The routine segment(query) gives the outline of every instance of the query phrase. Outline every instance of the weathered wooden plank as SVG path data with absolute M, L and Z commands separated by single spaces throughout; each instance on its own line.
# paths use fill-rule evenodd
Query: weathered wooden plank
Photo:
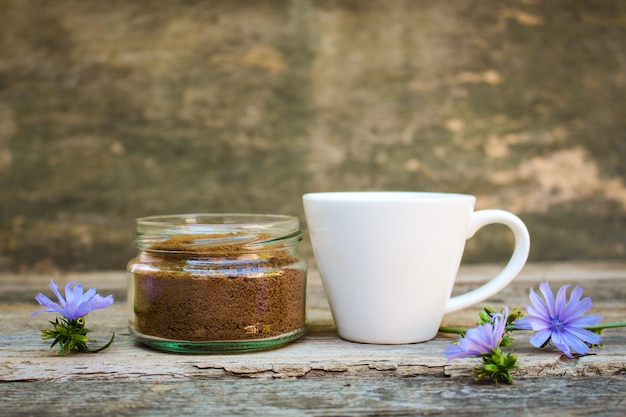
M 4 318 L 2 345 L 0 352 L 0 381 L 61 381 L 75 379 L 89 380 L 98 379 L 133 379 L 174 380 L 178 378 L 225 378 L 234 375 L 257 378 L 290 378 L 311 375 L 343 376 L 352 375 L 370 376 L 382 373 L 400 376 L 415 375 L 432 375 L 462 377 L 470 376 L 476 359 L 467 359 L 444 363 L 443 348 L 452 339 L 443 335 L 427 343 L 407 345 L 370 345 L 347 342 L 338 338 L 332 327 L 312 320 L 311 330 L 308 335 L 282 348 L 261 352 L 233 355 L 177 355 L 160 352 L 135 344 L 126 328 L 126 309 L 123 303 L 118 303 L 111 308 L 93 313 L 89 316 L 89 327 L 97 330 L 92 337 L 95 343 L 104 343 L 111 332 L 117 332 L 116 340 L 111 348 L 96 355 L 77 354 L 59 359 L 38 336 L 39 328 L 47 326 L 46 318 L 41 316 L 29 317 L 34 305 L 1 305 L 0 310 Z M 592 355 L 573 360 L 562 358 L 559 352 L 551 349 L 537 350 L 528 344 L 528 332 L 517 333 L 520 369 L 515 372 L 516 377 L 557 376 L 614 375 L 625 371 L 626 357 L 623 348 L 626 337 L 626 329 L 605 330 L 605 346 L 594 349 Z M 596 309 L 608 314 L 608 319 L 615 320 L 626 315 L 624 304 L 614 305 L 610 299 L 604 300 L 601 296 Z M 447 324 L 472 325 L 476 318 L 475 311 L 464 311 L 446 318 Z M 595 294 L 609 297 L 609 289 L 624 285 L 622 281 L 605 280 L 606 287 Z M 514 285 L 509 289 L 512 300 L 526 295 L 526 284 L 521 291 Z
M 623 414 L 623 393 L 626 386 L 626 328 L 605 330 L 604 346 L 593 348 L 591 355 L 569 360 L 553 349 L 536 350 L 528 342 L 529 332 L 518 332 L 516 336 L 520 368 L 514 371 L 515 385 L 498 387 L 473 382 L 472 369 L 480 360 L 469 358 L 446 363 L 442 350 L 453 337 L 442 335 L 427 343 L 390 346 L 350 343 L 337 337 L 318 275 L 313 270 L 308 289 L 308 310 L 310 330 L 306 336 L 282 348 L 268 351 L 233 355 L 188 355 L 164 353 L 136 344 L 128 332 L 124 289 L 125 277 L 122 272 L 69 275 L 58 278 L 60 283 L 75 279 L 104 293 L 115 292 L 118 301 L 110 308 L 92 313 L 87 317 L 94 345 L 105 342 L 112 331 L 117 333 L 116 341 L 109 349 L 95 355 L 74 354 L 59 358 L 39 336 L 39 331 L 55 315 L 45 314 L 30 318 L 30 312 L 37 308 L 33 298 L 37 291 L 47 291 L 48 277 L 11 275 L 0 276 L 0 314 L 3 318 L 0 331 L 0 415 L 31 416 L 74 415 L 103 416 L 217 415 L 333 415 L 356 416 L 379 415 L 541 415 L 598 415 L 615 416 Z M 494 305 L 522 306 L 527 299 L 529 288 L 544 280 L 582 285 L 594 301 L 593 313 L 602 313 L 604 321 L 624 320 L 626 316 L 626 265 L 602 264 L 594 271 L 592 265 L 581 265 L 580 270 L 568 263 L 561 268 L 530 265 L 526 274 L 487 302 Z M 491 266 L 463 268 L 457 292 L 474 287 L 497 268 Z M 478 306 L 445 316 L 444 324 L 472 326 L 476 320 Z
M 535 378 L 520 379 L 512 386 L 495 386 L 473 383 L 467 378 L 418 377 L 404 378 L 372 378 L 352 377 L 262 381 L 246 379 L 181 379 L 174 381 L 123 380 L 108 384 L 98 380 L 70 380 L 58 382 L 8 383 L 0 384 L 0 415 L 17 417 L 77 416 L 87 417 L 132 416 L 241 416 L 385 416 L 429 415 L 492 416 L 623 416 L 626 375 L 581 378 L 565 377 Z
M 167 381 L 182 378 L 226 378 L 234 375 L 251 378 L 291 378 L 311 375 L 340 376 L 374 376 L 380 373 L 399 376 L 435 376 L 468 377 L 479 359 L 463 359 L 445 363 L 442 350 L 449 339 L 441 338 L 423 344 L 390 346 L 362 345 L 341 340 L 331 333 L 313 333 L 285 347 L 269 351 L 234 355 L 180 355 L 164 353 L 135 345 L 128 333 L 118 334 L 115 344 L 107 350 L 96 355 L 78 354 L 60 358 L 34 335 L 9 336 L 0 352 L 0 381 L 44 381 L 146 379 Z M 576 359 L 567 359 L 554 349 L 536 350 L 527 343 L 527 335 L 517 336 L 520 368 L 513 373 L 517 377 L 558 376 L 565 375 L 579 377 L 590 375 L 610 376 L 626 372 L 626 356 L 623 351 L 626 333 L 620 329 L 607 334 L 605 346 L 593 349 L 594 354 Z

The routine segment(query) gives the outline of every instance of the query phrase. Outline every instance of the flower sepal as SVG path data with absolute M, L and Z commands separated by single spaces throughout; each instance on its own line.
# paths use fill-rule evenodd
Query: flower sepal
M 50 347 L 51 349 L 58 344 L 60 348 L 59 356 L 63 356 L 68 353 L 74 350 L 89 353 L 95 353 L 103 350 L 109 347 L 114 340 L 115 334 L 114 332 L 109 341 L 102 347 L 95 349 L 90 349 L 87 345 L 89 339 L 86 334 L 92 331 L 84 327 L 85 321 L 83 316 L 76 319 L 58 318 L 53 321 L 48 322 L 54 327 L 51 329 L 47 328 L 41 330 L 41 335 L 43 340 L 54 339 Z
M 481 366 L 477 366 L 474 370 L 475 380 L 479 380 L 487 377 L 497 384 L 501 383 L 512 384 L 513 382 L 513 378 L 510 373 L 511 370 L 518 368 L 517 363 L 517 356 L 511 353 L 505 352 L 499 347 L 495 349 L 491 349 L 489 353 L 482 355 L 483 363 Z

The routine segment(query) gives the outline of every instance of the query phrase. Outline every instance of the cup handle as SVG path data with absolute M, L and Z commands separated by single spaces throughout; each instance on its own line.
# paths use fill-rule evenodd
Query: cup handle
M 472 213 L 468 228 L 467 239 L 470 239 L 481 228 L 487 225 L 496 223 L 505 225 L 511 229 L 514 234 L 515 241 L 515 245 L 513 253 L 509 261 L 502 271 L 488 282 L 477 288 L 469 292 L 450 298 L 446 306 L 445 313 L 453 312 L 467 307 L 477 303 L 495 294 L 502 289 L 516 277 L 525 265 L 530 249 L 530 239 L 528 231 L 525 225 L 518 217 L 511 213 L 503 210 L 480 210 Z

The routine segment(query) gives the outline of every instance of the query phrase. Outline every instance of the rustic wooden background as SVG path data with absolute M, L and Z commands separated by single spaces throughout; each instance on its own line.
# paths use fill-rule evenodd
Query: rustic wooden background
M 300 195 L 313 190 L 419 190 L 464 192 L 478 195 L 478 208 L 495 207 L 516 211 L 528 224 L 534 241 L 530 260 L 623 259 L 626 251 L 626 117 L 626 4 L 623 0 L 397 1 L 307 0 L 275 1 L 155 1 L 0 0 L 0 270 L 47 272 L 121 269 L 133 254 L 132 231 L 137 216 L 186 212 L 270 212 L 303 216 Z M 469 244 L 466 260 L 473 262 L 500 261 L 508 251 L 509 236 L 497 227 Z M 306 239 L 301 250 L 311 257 Z

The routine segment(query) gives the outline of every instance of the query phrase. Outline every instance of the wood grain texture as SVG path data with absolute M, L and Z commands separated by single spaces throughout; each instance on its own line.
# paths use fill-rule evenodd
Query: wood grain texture
M 519 379 L 514 386 L 494 386 L 474 383 L 469 378 L 449 379 L 434 377 L 392 378 L 311 378 L 264 381 L 244 379 L 180 379 L 173 381 L 119 381 L 113 384 L 96 381 L 35 382 L 27 384 L 12 383 L 0 385 L 1 399 L 0 414 L 14 416 L 64 416 L 73 415 L 89 417 L 128 416 L 267 416 L 416 416 L 420 415 L 439 416 L 443 415 L 476 416 L 622 416 L 624 408 L 623 392 L 626 387 L 626 378 L 622 375 L 610 377 L 571 378 L 563 377 Z
M 551 414 L 563 407 L 566 415 L 583 415 L 594 412 L 604 415 L 621 415 L 624 406 L 622 398 L 626 383 L 626 329 L 612 329 L 604 332 L 603 346 L 592 349 L 590 355 L 574 359 L 567 359 L 554 349 L 534 349 L 528 342 L 529 332 L 515 333 L 520 368 L 514 371 L 515 385 L 495 387 L 472 381 L 472 368 L 479 360 L 469 358 L 446 363 L 442 350 L 453 337 L 442 335 L 426 343 L 403 345 L 371 345 L 346 342 L 336 335 L 318 275 L 312 272 L 308 292 L 309 334 L 285 347 L 267 351 L 233 355 L 186 355 L 161 352 L 135 344 L 126 327 L 125 282 L 124 273 L 100 273 L 60 277 L 60 282 L 78 278 L 87 286 L 97 286 L 102 294 L 120 294 L 112 308 L 91 313 L 87 318 L 94 346 L 105 343 L 111 332 L 116 332 L 116 340 L 110 348 L 96 355 L 76 354 L 60 357 L 39 336 L 39 331 L 54 314 L 29 315 L 37 307 L 32 297 L 39 291 L 47 292 L 48 276 L 0 276 L 2 326 L 0 348 L 0 415 L 151 415 L 319 415 L 411 415 L 430 414 L 496 415 L 503 401 L 518 415 Z M 626 316 L 626 264 L 578 265 L 566 264 L 559 269 L 557 264 L 545 269 L 554 280 L 581 284 L 594 301 L 593 313 L 602 313 L 604 321 L 624 320 Z M 547 275 L 539 273 L 542 265 L 530 265 L 521 278 L 488 302 L 492 304 L 524 305 L 530 286 L 536 286 Z M 463 267 L 457 292 L 477 285 L 476 275 L 489 276 L 492 267 Z M 471 326 L 476 320 L 477 307 L 445 316 L 444 324 Z
M 408 1 L 300 0 L 283 1 L 165 0 L 103 2 L 1 0 L 0 5 L 0 252 L 0 269 L 18 271 L 121 269 L 136 252 L 132 239 L 135 218 L 151 214 L 203 212 L 287 213 L 305 219 L 300 195 L 307 191 L 371 190 L 429 190 L 476 194 L 478 208 L 502 208 L 518 214 L 533 232 L 532 260 L 624 259 L 626 247 L 626 139 L 626 84 L 624 80 L 626 16 L 625 0 Z M 509 256 L 508 232 L 495 226 L 470 241 L 464 255 L 473 262 L 497 262 Z M 298 250 L 312 260 L 310 240 L 304 239 Z

